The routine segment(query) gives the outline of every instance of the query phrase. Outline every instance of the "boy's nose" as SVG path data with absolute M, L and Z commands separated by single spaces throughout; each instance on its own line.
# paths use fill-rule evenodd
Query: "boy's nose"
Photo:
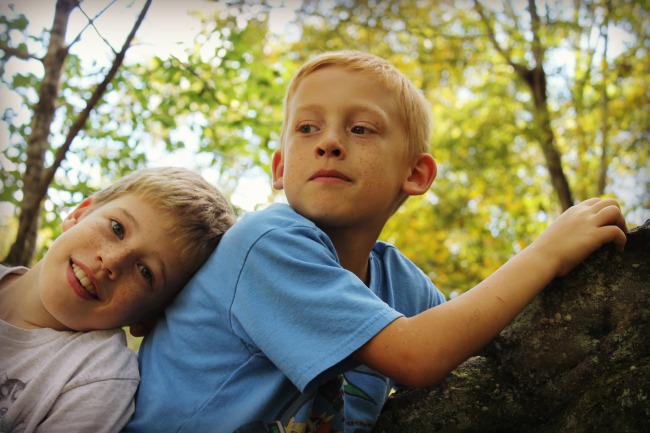
M 316 147 L 315 152 L 318 157 L 329 156 L 340 158 L 345 156 L 345 148 L 342 144 L 340 138 L 334 133 L 329 133 L 324 135 L 323 139 L 318 143 Z
M 98 277 L 101 278 L 103 273 L 109 280 L 115 280 L 115 274 L 113 270 L 113 267 L 108 260 L 104 259 L 108 257 L 106 255 L 98 254 L 95 259 L 100 263 L 100 271 Z
M 129 255 L 128 251 L 119 251 L 112 249 L 97 254 L 96 258 L 98 262 L 100 262 L 102 272 L 105 273 L 106 277 L 111 280 L 115 280 L 125 265 Z

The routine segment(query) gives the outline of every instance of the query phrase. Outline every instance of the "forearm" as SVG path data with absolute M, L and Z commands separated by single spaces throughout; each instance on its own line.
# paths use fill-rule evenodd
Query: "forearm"
M 427 386 L 437 382 L 494 338 L 554 277 L 554 264 L 530 247 L 515 256 L 485 280 L 467 292 L 455 299 L 410 318 L 401 318 L 395 321 L 357 352 L 357 359 L 400 382 L 411 386 Z
M 549 259 L 537 253 L 532 246 L 513 257 L 490 276 L 473 288 L 460 296 L 433 309 L 424 312 L 408 320 L 413 322 L 412 326 L 419 331 L 418 347 L 424 364 L 432 359 L 442 360 L 441 367 L 445 366 L 439 374 L 445 375 L 459 364 L 476 353 L 503 330 L 543 289 L 555 277 L 554 266 Z M 429 332 L 436 328 L 439 332 Z

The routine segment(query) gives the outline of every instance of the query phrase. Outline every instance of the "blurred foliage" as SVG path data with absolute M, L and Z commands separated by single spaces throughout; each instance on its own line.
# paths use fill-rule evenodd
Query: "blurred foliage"
M 434 109 L 434 132 L 431 150 L 439 165 L 439 175 L 427 197 L 411 199 L 386 226 L 382 237 L 392 242 L 433 277 L 434 282 L 446 293 L 468 290 L 536 237 L 559 212 L 538 142 L 539 134 L 532 123 L 532 94 L 488 39 L 486 26 L 470 2 L 424 0 L 419 2 L 339 1 L 336 7 L 317 1 L 304 2 L 298 21 L 302 24 L 301 39 L 292 47 L 301 60 L 322 49 L 354 48 L 369 51 L 389 59 L 424 90 Z M 577 201 L 599 194 L 597 187 L 603 148 L 606 153 L 607 184 L 604 195 L 619 194 L 626 211 L 649 217 L 648 128 L 650 124 L 648 29 L 649 2 L 612 1 L 608 10 L 605 2 L 537 2 L 543 25 L 538 34 L 546 49 L 545 67 L 552 120 L 565 171 Z M 481 2 L 502 47 L 509 47 L 509 57 L 522 64 L 533 64 L 531 16 L 521 2 Z M 621 52 L 603 58 L 603 31 L 608 24 L 609 43 Z M 634 188 L 613 189 L 623 179 Z M 603 112 L 603 93 L 607 95 L 607 112 Z
M 417 84 L 431 102 L 435 121 L 431 149 L 439 167 L 438 177 L 428 195 L 409 199 L 390 221 L 381 235 L 415 261 L 446 294 L 461 292 L 473 286 L 538 235 L 559 212 L 532 120 L 532 94 L 488 37 L 488 25 L 513 59 L 526 66 L 534 63 L 530 14 L 522 2 L 482 2 L 486 20 L 482 20 L 472 1 L 426 0 L 411 2 L 338 0 L 334 2 L 303 1 L 282 34 L 270 30 L 275 4 L 245 1 L 215 4 L 214 12 L 201 17 L 202 27 L 185 51 L 185 57 L 147 58 L 124 67 L 87 126 L 74 143 L 73 150 L 57 174 L 43 213 L 44 248 L 57 233 L 61 215 L 75 202 L 112 179 L 170 154 L 190 160 L 193 168 L 217 172 L 219 186 L 228 196 L 236 189 L 238 180 L 256 166 L 267 171 L 281 129 L 283 92 L 292 73 L 305 59 L 324 50 L 347 48 L 368 51 L 388 59 Z M 542 27 L 536 30 L 545 50 L 544 64 L 552 125 L 574 197 L 579 201 L 597 194 L 601 166 L 606 169 L 605 195 L 618 194 L 626 214 L 635 216 L 637 225 L 650 216 L 649 180 L 650 72 L 650 1 L 591 0 L 582 2 L 537 1 Z M 30 126 L 24 117 L 6 110 L 1 120 L 9 132 L 10 144 L 1 146 L 0 201 L 15 204 L 20 200 L 21 173 L 24 163 L 24 139 Z M 71 55 L 55 122 L 62 131 L 102 68 Z M 38 74 L 11 74 L 2 58 L 2 84 L 20 96 L 29 109 L 39 81 Z M 22 30 L 29 16 L 1 19 L 3 42 L 21 44 L 16 32 L 26 38 Z M 29 36 L 29 40 L 42 43 L 48 34 Z M 183 4 L 168 3 L 181 13 Z M 53 149 L 60 137 L 52 136 Z M 604 41 L 609 43 L 605 58 Z

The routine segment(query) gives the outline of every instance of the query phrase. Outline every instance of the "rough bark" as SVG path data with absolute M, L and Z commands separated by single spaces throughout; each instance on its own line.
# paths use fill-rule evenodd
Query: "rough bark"
M 481 354 L 468 360 L 437 385 L 427 389 L 412 389 L 400 391 L 390 399 L 374 431 L 378 433 L 405 432 L 549 433 L 646 432 L 650 426 L 650 290 L 650 221 L 630 233 L 625 251 L 618 254 L 610 245 L 601 248 L 565 277 L 553 281 Z

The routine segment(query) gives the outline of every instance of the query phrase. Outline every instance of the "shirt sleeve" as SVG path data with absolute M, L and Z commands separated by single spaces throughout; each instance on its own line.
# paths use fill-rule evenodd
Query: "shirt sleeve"
M 270 231 L 258 240 L 251 249 L 239 276 L 231 310 L 233 331 L 239 335 L 254 355 L 268 357 L 303 392 L 315 378 L 343 361 L 391 322 L 401 315 L 378 297 L 354 274 L 344 269 L 339 263 L 333 245 L 321 231 L 313 227 L 291 227 Z

